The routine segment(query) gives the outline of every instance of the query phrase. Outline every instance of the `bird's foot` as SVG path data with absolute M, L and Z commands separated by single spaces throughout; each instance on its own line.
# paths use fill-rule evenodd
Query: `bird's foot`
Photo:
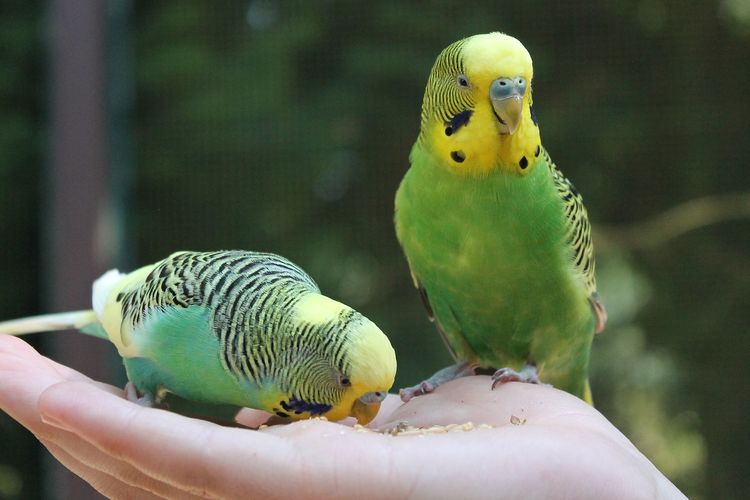
M 536 366 L 528 364 L 519 371 L 517 371 L 509 367 L 498 369 L 492 376 L 492 384 L 491 388 L 494 389 L 499 384 L 516 381 L 535 384 L 545 385 L 540 380 Z
M 141 396 L 139 396 L 138 390 L 132 382 L 128 382 L 125 387 L 125 392 L 127 400 L 137 404 L 141 406 L 149 408 L 153 408 L 158 407 L 153 394 L 149 393 L 146 393 Z
M 428 379 L 414 386 L 400 389 L 399 392 L 400 397 L 403 402 L 407 402 L 415 397 L 433 392 L 437 386 Z
M 433 392 L 438 386 L 455 379 L 474 374 L 475 365 L 468 362 L 465 362 L 447 367 L 440 370 L 434 374 L 428 379 L 412 387 L 404 388 L 399 391 L 400 397 L 403 402 L 407 402 L 413 398 L 419 396 Z

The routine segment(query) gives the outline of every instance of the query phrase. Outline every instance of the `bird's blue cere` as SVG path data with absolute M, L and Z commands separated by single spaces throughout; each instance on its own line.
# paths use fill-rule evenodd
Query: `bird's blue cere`
M 520 96 L 524 96 L 527 85 L 525 78 L 518 76 L 511 78 L 500 78 L 492 82 L 490 90 L 490 97 L 495 100 L 500 100 L 512 97 Z

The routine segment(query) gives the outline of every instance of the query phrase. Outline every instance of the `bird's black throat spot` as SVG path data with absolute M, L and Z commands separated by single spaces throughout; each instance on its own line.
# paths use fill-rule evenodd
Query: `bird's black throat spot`
M 535 157 L 538 157 L 540 153 L 541 150 L 540 145 L 537 145 L 537 147 L 535 151 Z
M 333 407 L 328 404 L 311 402 L 307 402 L 301 399 L 292 396 L 287 403 L 286 401 L 281 402 L 281 406 L 287 411 L 294 411 L 295 414 L 300 414 L 303 412 L 308 412 L 312 415 L 319 415 L 325 413 Z
M 466 109 L 453 116 L 446 124 L 445 135 L 449 136 L 457 132 L 461 128 L 468 124 L 473 113 L 473 110 Z
M 462 163 L 465 159 L 466 158 L 464 153 L 462 152 L 464 151 L 452 151 L 450 154 L 452 159 L 456 162 L 458 163 Z
M 520 168 L 522 169 L 526 169 L 528 166 L 528 161 L 526 157 L 524 156 L 520 159 L 519 164 Z
M 280 417 L 287 418 L 289 417 L 289 415 L 283 411 L 276 407 L 275 407 L 273 408 L 272 409 L 273 413 Z M 282 407 L 284 403 L 285 402 L 282 402 Z

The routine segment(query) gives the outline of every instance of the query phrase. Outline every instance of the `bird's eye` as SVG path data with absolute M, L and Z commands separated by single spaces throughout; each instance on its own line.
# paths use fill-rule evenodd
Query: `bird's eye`
M 469 82 L 468 78 L 464 75 L 458 75 L 457 80 L 459 86 L 464 88 L 468 88 L 469 86 Z
M 340 375 L 339 378 L 339 385 L 341 385 L 343 387 L 347 387 L 351 386 L 351 382 L 349 378 L 343 375 Z

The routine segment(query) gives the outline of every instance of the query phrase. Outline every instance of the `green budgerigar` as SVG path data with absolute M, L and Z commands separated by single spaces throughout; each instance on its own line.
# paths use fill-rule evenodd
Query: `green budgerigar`
M 0 323 L 0 334 L 17 334 L 72 328 L 110 340 L 122 356 L 129 380 L 128 396 L 147 404 L 161 401 L 168 392 L 194 402 L 256 408 L 294 419 L 323 416 L 335 421 L 353 415 L 361 424 L 371 421 L 395 378 L 396 356 L 388 339 L 375 324 L 348 306 L 322 295 L 316 283 L 301 269 L 284 258 L 272 254 L 241 251 L 178 252 L 161 261 L 124 275 L 113 269 L 93 283 L 93 310 L 32 317 Z
M 492 385 L 509 381 L 545 382 L 592 402 L 587 375 L 593 334 L 603 330 L 607 315 L 596 293 L 590 223 L 580 195 L 550 159 L 540 140 L 539 127 L 532 106 L 532 59 L 519 40 L 498 32 L 463 38 L 444 49 L 431 70 L 423 100 L 420 134 L 410 154 L 410 167 L 397 191 L 395 207 L 396 232 L 425 305 L 457 362 L 416 386 L 401 391 L 403 400 L 431 391 L 446 380 L 475 373 L 478 368 L 495 370 Z

